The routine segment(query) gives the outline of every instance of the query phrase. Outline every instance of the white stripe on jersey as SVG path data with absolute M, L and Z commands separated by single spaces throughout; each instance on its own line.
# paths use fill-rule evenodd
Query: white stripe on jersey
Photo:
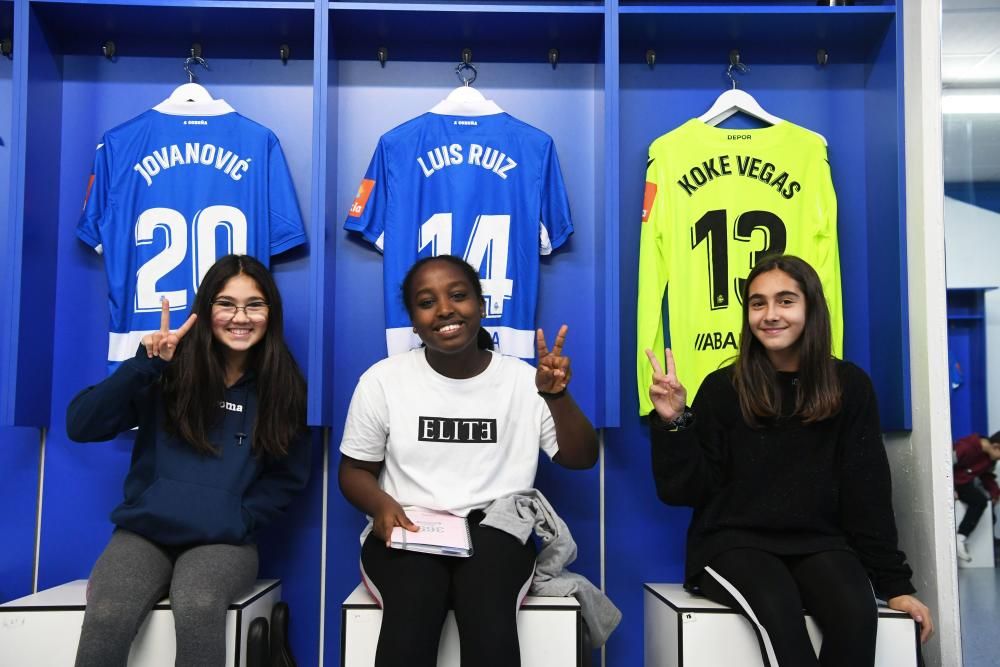
M 147 331 L 135 331 L 124 334 L 111 332 L 109 335 L 108 362 L 120 362 L 134 357 L 137 349 L 143 337 L 147 334 L 154 333 L 159 330 L 151 330 Z

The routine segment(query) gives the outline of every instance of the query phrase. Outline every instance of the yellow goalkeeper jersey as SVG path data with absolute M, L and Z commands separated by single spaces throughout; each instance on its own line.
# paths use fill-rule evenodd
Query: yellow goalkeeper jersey
M 705 376 L 737 355 L 742 319 L 742 287 L 754 263 L 768 254 L 795 254 L 813 265 L 821 279 L 831 315 L 833 355 L 842 355 L 843 316 L 837 234 L 837 209 L 825 142 L 818 134 L 786 121 L 760 129 L 729 129 L 712 127 L 694 118 L 654 141 L 649 150 L 640 242 L 637 330 L 637 370 L 640 414 L 653 410 L 648 394 L 653 372 L 643 350 L 652 348 L 663 364 L 664 330 L 661 301 L 668 285 L 669 338 L 678 376 L 692 400 Z

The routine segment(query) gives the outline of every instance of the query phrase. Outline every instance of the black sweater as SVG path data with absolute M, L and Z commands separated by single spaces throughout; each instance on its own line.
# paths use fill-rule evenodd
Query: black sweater
M 651 416 L 652 464 L 658 496 L 667 504 L 693 506 L 694 512 L 688 533 L 685 586 L 694 587 L 702 570 L 716 555 L 733 548 L 755 548 L 782 555 L 808 554 L 829 550 L 851 550 L 859 556 L 878 595 L 884 599 L 914 592 L 904 554 L 899 550 L 891 497 L 890 473 L 882 439 L 875 395 L 868 376 L 851 362 L 836 362 L 842 389 L 842 409 L 835 417 L 816 423 L 804 425 L 799 417 L 788 415 L 794 410 L 797 374 L 778 373 L 784 415 L 755 430 L 743 420 L 730 366 L 711 373 L 701 385 L 693 405 L 694 426 L 671 432 L 653 411 Z

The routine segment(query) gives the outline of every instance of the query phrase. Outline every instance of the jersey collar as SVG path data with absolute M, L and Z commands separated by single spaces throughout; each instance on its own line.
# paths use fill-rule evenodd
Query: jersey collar
M 184 116 L 218 116 L 234 112 L 236 110 L 223 99 L 215 99 L 208 102 L 181 102 L 173 101 L 168 98 L 155 106 L 153 110 L 166 114 Z

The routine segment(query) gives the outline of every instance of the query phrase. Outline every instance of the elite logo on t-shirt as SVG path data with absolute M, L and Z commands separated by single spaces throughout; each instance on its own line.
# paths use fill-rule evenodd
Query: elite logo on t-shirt
M 425 442 L 484 443 L 497 443 L 497 419 L 479 419 L 436 417 L 426 417 L 419 417 L 417 440 Z

